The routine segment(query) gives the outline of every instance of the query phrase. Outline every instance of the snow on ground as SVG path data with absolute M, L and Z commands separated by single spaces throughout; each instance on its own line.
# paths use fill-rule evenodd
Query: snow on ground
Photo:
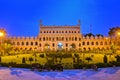
M 64 70 L 63 72 L 55 71 L 45 72 L 31 71 L 30 69 L 14 68 L 9 69 L 9 68 L 4 67 L 0 67 L 0 80 L 120 80 L 120 67 L 112 68 L 113 67 L 109 68 L 99 68 L 98 71 L 95 71 L 91 69 L 84 70 L 80 69 L 74 70 Z

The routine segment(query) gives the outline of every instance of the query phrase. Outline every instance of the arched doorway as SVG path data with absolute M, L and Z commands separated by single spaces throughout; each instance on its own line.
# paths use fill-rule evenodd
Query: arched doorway
M 70 49 L 75 49 L 76 47 L 76 46 L 73 42 L 70 46 Z
M 50 48 L 50 46 L 47 42 L 45 45 L 45 50 L 51 49 Z
M 62 50 L 63 49 L 63 45 L 60 41 L 60 43 L 58 43 L 58 50 Z

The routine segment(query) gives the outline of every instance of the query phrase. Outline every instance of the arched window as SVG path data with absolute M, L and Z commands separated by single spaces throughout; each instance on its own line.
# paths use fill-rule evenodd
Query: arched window
M 43 41 L 45 41 L 45 37 L 43 37 Z
M 97 41 L 96 44 L 97 45 L 99 45 Z
M 41 43 L 39 45 L 41 48 Z
M 20 44 L 18 41 L 17 43 L 18 47 Z
M 46 41 L 48 41 L 48 37 L 46 37 Z
M 68 38 L 66 36 L 66 41 L 68 41 Z
M 67 33 L 67 31 L 64 32 Z
M 23 45 L 24 45 L 24 42 L 20 43 Z
M 51 41 L 51 37 L 49 37 L 49 41 Z
M 81 43 L 79 43 L 79 48 L 81 45 Z
M 103 42 L 100 42 L 100 45 L 103 45 Z
M 55 45 L 53 42 L 52 46 L 54 47 Z
M 91 45 L 94 45 L 94 42 L 91 42 Z
M 41 38 L 39 38 L 39 41 L 41 41 Z
M 75 41 L 77 41 L 77 37 L 75 37 Z
M 87 45 L 89 45 L 89 42 L 87 42 Z
M 31 42 L 31 47 L 33 44 L 33 42 Z
M 68 47 L 68 43 L 66 43 L 66 47 Z
M 62 41 L 64 41 L 64 37 L 62 37 Z
M 85 45 L 85 42 L 82 42 L 82 45 Z
M 38 42 L 35 42 L 36 47 L 38 44 Z
M 56 37 L 56 41 L 58 41 L 58 37 Z
M 106 45 L 107 45 L 107 42 L 103 43 Z
M 88 50 L 90 51 L 91 49 L 89 46 Z
M 84 46 L 83 50 L 86 51 L 86 48 Z
M 71 37 L 69 37 L 69 41 L 71 41 Z
M 54 37 L 53 36 L 52 41 L 54 41 Z
M 26 43 L 27 47 L 29 44 L 27 41 Z

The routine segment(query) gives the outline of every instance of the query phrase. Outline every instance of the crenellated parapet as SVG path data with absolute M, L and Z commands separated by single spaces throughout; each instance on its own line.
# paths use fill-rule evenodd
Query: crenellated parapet
M 9 37 L 8 38 L 8 39 L 17 40 L 36 40 L 37 38 L 38 37 L 30 36 L 32 37 L 26 36 L 28 37 L 21 36 L 23 37 L 19 36 L 12 36 L 14 37 L 11 36 Z
M 83 36 L 83 39 L 104 39 L 109 37 L 101 36 Z

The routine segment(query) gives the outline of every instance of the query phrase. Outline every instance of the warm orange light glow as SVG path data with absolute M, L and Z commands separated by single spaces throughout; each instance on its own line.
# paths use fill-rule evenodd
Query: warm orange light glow
M 107 39 L 109 38 L 104 38 Z
M 120 32 L 116 33 L 119 35 L 120 35 Z
M 0 32 L 0 37 L 5 35 L 4 34 L 3 32 Z

